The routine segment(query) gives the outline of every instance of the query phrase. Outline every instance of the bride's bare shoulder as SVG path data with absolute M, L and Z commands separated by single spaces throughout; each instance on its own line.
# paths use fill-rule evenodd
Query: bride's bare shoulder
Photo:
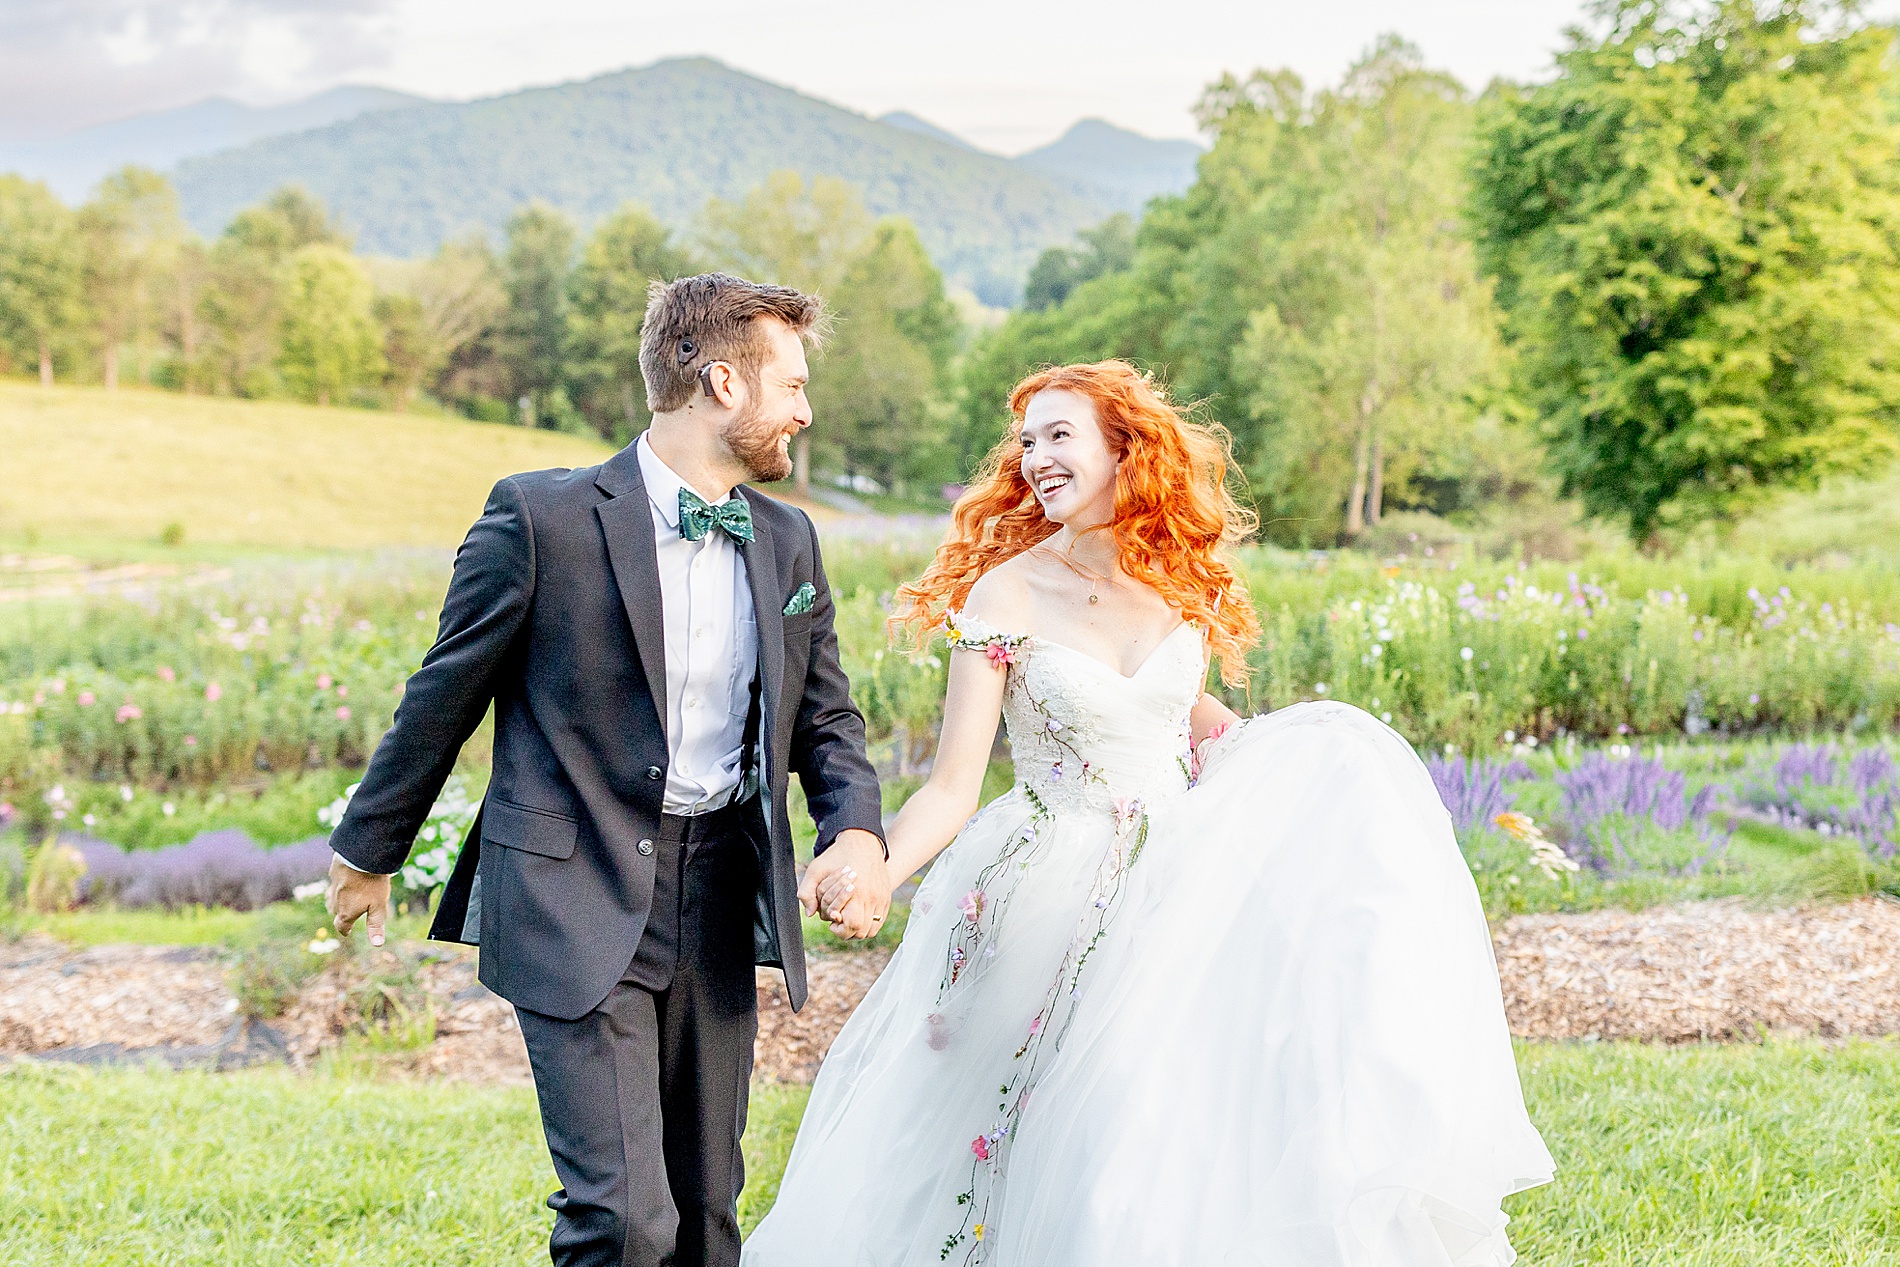
M 1029 634 L 1034 609 L 1031 565 L 1025 564 L 1025 556 L 1017 556 L 993 568 L 978 579 L 963 604 L 963 613 L 980 619 L 994 628 L 1013 634 Z

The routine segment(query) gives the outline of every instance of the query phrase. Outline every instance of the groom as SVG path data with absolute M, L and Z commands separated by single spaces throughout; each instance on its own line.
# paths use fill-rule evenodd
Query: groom
M 334 836 L 329 905 L 340 936 L 365 916 L 372 945 L 382 941 L 390 874 L 399 870 L 461 747 L 494 704 L 494 770 L 483 805 L 440 903 L 430 937 L 480 945 L 479 980 L 516 1006 L 558 1180 L 550 1253 L 555 1264 L 736 1267 L 740 1147 L 756 1024 L 754 964 L 782 967 L 793 1007 L 807 995 L 799 917 L 821 873 L 855 871 L 856 892 L 828 918 L 847 937 L 875 933 L 888 907 L 878 788 L 833 635 L 833 605 L 809 518 L 742 485 L 790 475 L 789 441 L 811 422 L 804 346 L 824 325 L 820 301 L 796 291 L 712 273 L 654 286 L 641 333 L 640 364 L 653 417 L 649 431 L 599 467 L 526 473 L 499 482 L 458 553 L 435 643 L 417 670 Z M 798 891 L 785 795 L 796 771 L 817 827 L 819 859 Z

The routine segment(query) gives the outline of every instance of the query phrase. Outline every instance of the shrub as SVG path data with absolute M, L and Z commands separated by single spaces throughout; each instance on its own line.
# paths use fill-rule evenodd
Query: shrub
M 246 911 L 291 898 L 298 887 L 327 877 L 331 854 L 326 836 L 275 849 L 263 849 L 240 830 L 206 832 L 183 845 L 155 850 L 127 852 L 105 842 L 84 837 L 75 839 L 86 869 L 80 895 L 89 902 L 112 902 L 124 907 L 159 907 L 222 906 Z

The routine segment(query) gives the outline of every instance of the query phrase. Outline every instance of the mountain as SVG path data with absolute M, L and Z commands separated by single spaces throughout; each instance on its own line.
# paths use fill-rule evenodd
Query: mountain
M 414 257 L 469 229 L 499 230 L 514 210 L 539 197 L 589 224 L 630 199 L 642 202 L 669 225 L 689 227 L 710 196 L 734 198 L 782 168 L 841 178 L 859 187 L 873 213 L 906 215 L 943 271 L 991 304 L 1012 302 L 1038 252 L 1119 209 L 1104 195 L 959 145 L 878 121 L 703 59 L 678 59 L 585 80 L 464 103 L 427 103 L 389 110 L 180 162 L 174 174 L 188 219 L 201 233 L 216 233 L 235 213 L 288 181 L 302 183 L 343 218 L 363 251 Z
M 974 150 L 978 148 L 955 134 L 906 111 L 893 111 L 877 117 L 877 122 L 942 141 L 960 148 Z
M 259 108 L 216 97 L 175 109 L 147 114 L 87 128 L 52 140 L 0 146 L 0 171 L 13 171 L 47 182 L 66 202 L 82 201 L 103 176 L 130 162 L 165 170 L 181 160 L 272 136 L 305 130 L 357 117 L 372 111 L 420 103 L 425 99 L 377 87 L 341 86 L 302 100 L 275 107 Z
M 1193 183 L 1202 148 L 1191 140 L 1155 140 L 1095 118 L 1078 121 L 1059 140 L 1013 159 L 1022 168 L 1084 187 L 1091 186 L 1118 201 L 1117 209 L 1137 212 L 1154 196 L 1181 192 Z

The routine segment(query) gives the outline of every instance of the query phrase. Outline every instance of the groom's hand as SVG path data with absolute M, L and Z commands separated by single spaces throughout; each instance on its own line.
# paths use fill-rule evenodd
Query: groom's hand
M 873 833 L 857 829 L 843 831 L 807 869 L 799 890 L 799 900 L 807 914 L 818 914 L 827 919 L 834 934 L 849 938 L 869 938 L 881 930 L 889 910 L 892 887 L 885 862 L 883 845 Z
M 390 876 L 360 872 L 333 855 L 324 902 L 338 938 L 348 938 L 357 919 L 365 918 L 371 947 L 383 946 L 391 886 Z

